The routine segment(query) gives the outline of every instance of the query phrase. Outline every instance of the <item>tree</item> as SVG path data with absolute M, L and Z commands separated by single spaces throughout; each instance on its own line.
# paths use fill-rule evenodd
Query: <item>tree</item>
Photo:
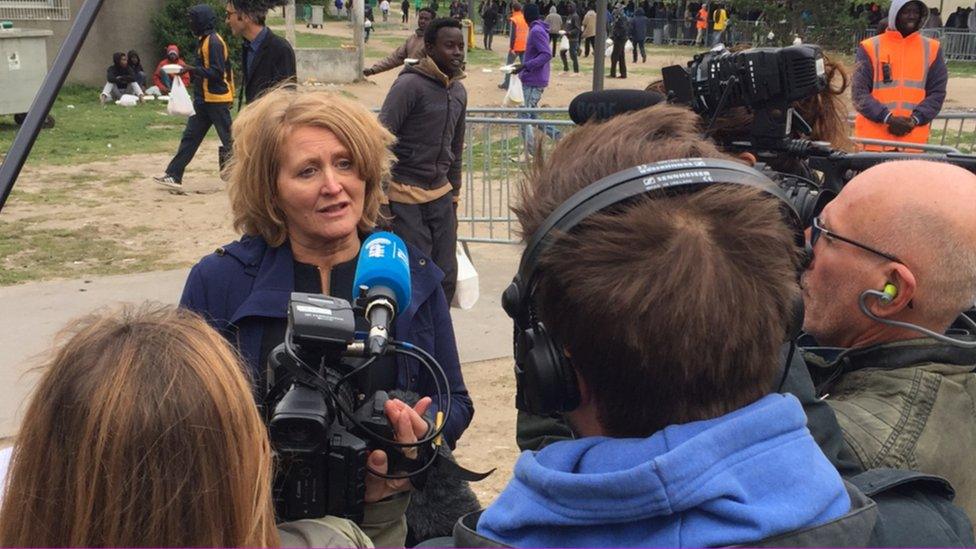
M 763 14 L 758 34 L 766 37 L 770 31 L 774 34 L 771 45 L 789 45 L 797 36 L 807 43 L 818 44 L 825 48 L 848 51 L 853 47 L 852 37 L 866 28 L 866 19 L 852 17 L 849 2 L 841 0 L 730 0 L 730 5 L 739 13 L 747 13 L 753 10 L 760 10 Z
M 222 0 L 168 0 L 161 9 L 153 15 L 151 21 L 153 32 L 153 39 L 157 49 L 157 55 L 162 55 L 167 45 L 176 44 L 180 49 L 181 54 L 190 64 L 198 64 L 196 57 L 199 41 L 190 31 L 187 13 L 192 6 L 205 3 L 210 5 L 217 15 L 217 21 L 216 30 L 227 43 L 229 50 L 231 62 L 236 74 L 240 66 L 241 39 L 232 35 L 223 16 L 225 9 L 226 2 Z

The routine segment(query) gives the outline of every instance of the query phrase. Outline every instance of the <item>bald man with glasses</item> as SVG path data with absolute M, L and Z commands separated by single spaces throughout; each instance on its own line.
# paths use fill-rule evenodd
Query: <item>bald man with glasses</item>
M 831 405 L 844 432 L 845 442 L 864 468 L 889 467 L 911 469 L 946 477 L 956 490 L 956 501 L 971 517 L 976 516 L 976 393 L 976 349 L 954 346 L 879 319 L 915 325 L 942 334 L 976 302 L 976 174 L 948 164 L 913 160 L 882 164 L 858 174 L 823 211 L 808 232 L 813 258 L 801 281 L 805 308 L 804 330 L 820 347 L 807 347 L 804 354 L 820 395 Z M 956 334 L 956 338 L 973 341 L 973 334 Z

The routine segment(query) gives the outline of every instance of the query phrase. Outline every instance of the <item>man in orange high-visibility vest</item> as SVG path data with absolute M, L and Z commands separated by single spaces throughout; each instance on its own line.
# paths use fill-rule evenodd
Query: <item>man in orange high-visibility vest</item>
M 920 32 L 928 15 L 928 8 L 920 0 L 893 0 L 889 11 L 888 30 L 882 34 L 862 41 L 856 52 L 856 67 L 852 85 L 853 103 L 857 111 L 854 133 L 856 137 L 925 144 L 929 139 L 930 123 L 941 110 L 946 94 L 947 70 L 939 42 L 922 36 Z M 869 150 L 880 150 L 881 147 L 865 146 Z
M 525 19 L 520 2 L 513 0 L 511 4 L 512 13 L 510 17 L 511 26 L 510 29 L 510 50 L 507 57 L 507 64 L 512 64 L 516 61 L 521 62 L 526 48 L 526 44 L 529 32 L 529 26 Z M 507 89 L 510 81 L 511 73 L 506 73 L 504 80 L 498 87 L 502 89 Z
M 709 14 L 708 9 L 706 4 L 702 4 L 696 15 L 696 24 L 697 34 L 693 45 L 704 45 L 705 41 L 708 24 Z

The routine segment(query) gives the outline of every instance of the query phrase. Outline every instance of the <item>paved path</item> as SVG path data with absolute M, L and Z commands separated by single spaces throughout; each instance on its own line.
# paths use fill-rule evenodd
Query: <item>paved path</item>
M 125 302 L 157 301 L 172 304 L 178 300 L 188 269 L 179 270 L 63 281 L 42 282 L 0 288 L 0 379 L 0 437 L 11 436 L 22 417 L 25 397 L 29 394 L 37 379 L 37 372 L 32 371 L 41 361 L 55 334 L 71 320 L 99 308 Z M 462 363 L 466 363 L 511 355 L 511 322 L 500 308 L 500 295 L 514 274 L 520 251 L 516 246 L 476 244 L 471 246 L 473 260 L 479 272 L 481 296 L 476 306 L 468 311 L 453 309 L 452 314 Z

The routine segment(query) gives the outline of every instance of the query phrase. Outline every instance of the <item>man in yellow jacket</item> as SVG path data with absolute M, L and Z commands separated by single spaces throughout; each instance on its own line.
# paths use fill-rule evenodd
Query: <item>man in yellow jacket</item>
M 718 4 L 712 15 L 713 25 L 712 29 L 713 31 L 711 44 L 714 46 L 722 41 L 722 36 L 727 26 L 728 16 L 723 4 Z
M 939 42 L 922 36 L 920 32 L 928 16 L 928 8 L 920 0 L 893 0 L 889 12 L 887 32 L 862 41 L 856 52 L 856 66 L 852 86 L 853 103 L 856 109 L 855 137 L 914 143 L 927 143 L 930 132 L 930 123 L 940 111 L 945 99 L 948 73 Z M 870 150 L 882 150 L 876 146 L 865 146 Z
M 234 80 L 226 42 L 215 30 L 217 18 L 213 10 L 208 4 L 200 4 L 190 8 L 188 14 L 191 30 L 200 43 L 197 51 L 198 65 L 185 67 L 183 71 L 192 73 L 194 115 L 190 116 L 182 136 L 178 151 L 167 167 L 164 175 L 153 179 L 159 184 L 176 189 L 182 189 L 182 180 L 185 168 L 192 159 L 211 126 L 215 127 L 222 144 L 219 153 L 219 164 L 222 166 L 231 149 L 231 116 L 230 111 L 234 98 Z

